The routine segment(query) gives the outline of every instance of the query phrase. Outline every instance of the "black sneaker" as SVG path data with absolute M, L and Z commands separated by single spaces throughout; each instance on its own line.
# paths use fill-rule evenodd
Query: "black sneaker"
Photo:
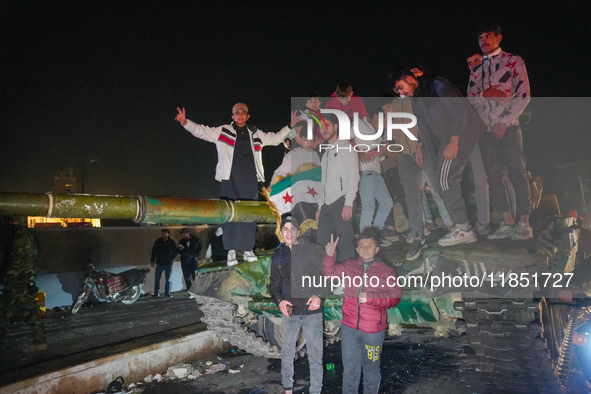
M 426 246 L 427 245 L 425 239 L 415 239 L 412 244 L 406 255 L 406 258 L 409 262 L 418 258 L 421 252 Z
M 158 293 L 154 293 L 153 292 L 152 297 L 157 297 L 160 295 Z

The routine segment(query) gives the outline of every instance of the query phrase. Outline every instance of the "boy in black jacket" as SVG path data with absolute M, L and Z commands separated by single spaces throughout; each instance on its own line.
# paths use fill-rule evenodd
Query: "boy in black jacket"
M 286 394 L 292 394 L 294 366 L 295 346 L 301 327 L 306 338 L 306 344 L 310 369 L 310 393 L 321 393 L 323 373 L 322 361 L 323 347 L 323 306 L 324 290 L 321 286 L 313 287 L 314 279 L 318 280 L 322 278 L 322 260 L 325 252 L 320 245 L 312 243 L 305 236 L 298 240 L 299 230 L 297 221 L 289 213 L 282 216 L 281 235 L 285 243 L 273 255 L 271 265 L 271 276 L 268 288 L 273 300 L 282 312 L 282 342 L 281 346 L 282 358 L 281 366 L 282 382 Z

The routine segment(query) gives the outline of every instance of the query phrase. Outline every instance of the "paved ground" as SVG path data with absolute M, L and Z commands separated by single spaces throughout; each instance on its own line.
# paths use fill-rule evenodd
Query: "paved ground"
M 48 311 L 43 323 L 47 334 L 48 350 L 32 353 L 26 353 L 22 350 L 31 343 L 30 330 L 22 322 L 12 324 L 4 344 L 7 348 L 2 353 L 0 360 L 0 386 L 4 385 L 43 373 L 119 352 L 129 346 L 134 347 L 157 342 L 181 335 L 205 329 L 205 325 L 200 322 L 201 313 L 193 299 L 189 299 L 186 292 L 173 293 L 173 298 L 162 298 L 142 297 L 133 305 L 125 305 L 121 303 L 103 303 L 85 306 L 74 316 L 65 311 Z
M 422 394 L 426 393 L 447 394 L 486 394 L 490 392 L 484 389 L 478 377 L 461 373 L 462 347 L 456 339 L 435 338 L 430 330 L 405 330 L 401 337 L 388 337 L 385 342 L 382 363 L 382 379 L 380 393 Z M 194 380 L 184 379 L 145 384 L 135 389 L 133 393 L 154 394 L 167 394 L 171 393 L 186 394 L 192 393 L 209 394 L 225 394 L 229 393 L 244 394 L 283 394 L 280 371 L 280 360 L 261 358 L 235 351 L 218 355 L 218 359 L 210 360 L 216 363 L 226 363 L 226 370 L 207 375 L 202 375 Z M 324 364 L 331 363 L 335 364 L 335 369 L 331 371 L 324 369 L 323 394 L 334 394 L 341 393 L 342 370 L 340 342 L 324 349 Z M 307 358 L 295 361 L 294 394 L 307 392 L 309 385 Z M 587 393 L 585 380 L 575 372 L 570 393 Z M 192 364 L 194 368 L 206 369 L 206 360 Z M 228 373 L 230 368 L 235 368 L 241 371 L 235 374 Z

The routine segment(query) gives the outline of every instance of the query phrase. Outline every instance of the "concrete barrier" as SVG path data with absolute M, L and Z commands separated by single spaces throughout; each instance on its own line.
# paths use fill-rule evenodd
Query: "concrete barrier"
M 27 394 L 73 394 L 88 393 L 106 388 L 108 384 L 119 376 L 123 377 L 126 384 L 141 381 L 150 374 L 165 373 L 168 367 L 182 362 L 189 363 L 230 349 L 232 345 L 223 341 L 213 333 L 207 330 L 195 333 L 193 329 L 193 333 L 176 338 L 141 346 L 54 371 L 32 378 L 20 381 L 0 388 L 0 392 L 4 393 Z

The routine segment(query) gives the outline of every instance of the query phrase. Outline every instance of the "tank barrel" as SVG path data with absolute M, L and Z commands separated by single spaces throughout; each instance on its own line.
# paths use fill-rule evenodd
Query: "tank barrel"
M 52 194 L 0 193 L 0 215 L 39 216 L 55 218 L 88 218 L 111 219 L 130 219 L 137 223 L 148 223 L 152 224 L 165 223 L 179 223 L 195 225 L 202 224 L 220 224 L 232 222 L 276 223 L 271 211 L 265 202 L 235 202 L 220 200 L 179 198 L 173 197 L 143 196 L 132 197 L 79 194 Z
M 174 223 L 197 224 L 220 224 L 231 222 L 275 223 L 276 221 L 268 205 L 264 202 L 251 201 L 245 202 L 234 202 L 223 200 L 193 199 L 168 197 L 159 197 L 145 196 L 143 199 L 145 214 L 141 221 L 147 223 Z

